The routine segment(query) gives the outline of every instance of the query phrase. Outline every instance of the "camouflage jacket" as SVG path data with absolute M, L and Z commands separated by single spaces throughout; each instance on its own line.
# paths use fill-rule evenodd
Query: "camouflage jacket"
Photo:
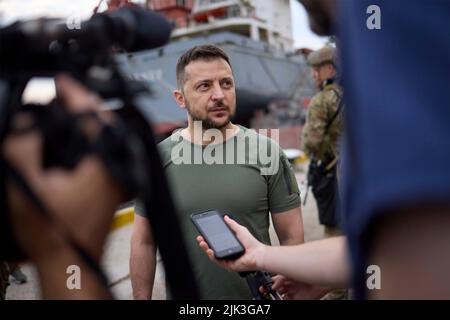
M 338 106 L 343 93 L 341 88 L 337 83 L 333 82 L 324 86 L 324 88 L 314 96 L 311 100 L 305 125 L 302 132 L 302 139 L 303 149 L 310 158 L 314 158 L 318 160 L 325 160 L 325 156 L 329 154 L 335 158 L 338 154 L 338 141 L 342 130 L 343 122 L 343 110 L 341 110 L 328 129 L 325 135 L 325 129 L 328 123 L 338 109 Z

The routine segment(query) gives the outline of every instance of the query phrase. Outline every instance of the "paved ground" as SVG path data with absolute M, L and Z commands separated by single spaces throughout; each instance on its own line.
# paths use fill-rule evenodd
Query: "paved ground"
M 131 285 L 129 275 L 129 259 L 130 247 L 131 225 L 127 225 L 111 233 L 107 242 L 103 259 L 103 265 L 110 280 L 111 286 L 113 293 L 117 299 L 132 299 Z M 7 292 L 7 299 L 40 299 L 39 283 L 35 269 L 31 264 L 22 265 L 22 270 L 28 277 L 28 282 L 20 285 L 12 283 Z M 318 222 L 317 211 L 314 199 L 311 191 L 308 196 L 308 200 L 306 204 L 303 208 L 303 215 L 306 241 L 316 240 L 324 237 L 324 231 L 322 226 Z M 160 259 L 158 260 L 154 291 L 153 295 L 154 299 L 165 299 L 164 280 L 164 270 Z M 302 199 L 305 192 L 306 183 L 305 174 L 305 165 L 297 167 L 296 177 L 301 191 Z M 271 233 L 273 244 L 278 243 L 272 227 Z

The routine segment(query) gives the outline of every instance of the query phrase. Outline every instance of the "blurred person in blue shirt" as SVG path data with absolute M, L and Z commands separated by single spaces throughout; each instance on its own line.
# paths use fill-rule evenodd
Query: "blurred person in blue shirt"
M 291 279 L 283 284 L 275 283 L 275 287 L 289 297 L 306 297 L 296 293 L 307 284 L 329 287 L 353 286 L 355 298 L 386 299 L 411 298 L 450 299 L 450 0 L 377 1 L 355 0 L 299 0 L 309 13 L 311 29 L 322 36 L 337 32 L 340 40 L 343 85 L 345 89 L 345 124 L 342 154 L 342 199 L 341 218 L 346 236 L 316 241 L 297 246 L 266 248 L 253 240 L 246 230 L 232 221 L 227 220 L 246 248 L 246 254 L 238 260 L 218 263 L 229 269 L 237 271 L 258 268 L 284 275 Z M 202 238 L 197 239 L 213 261 L 212 253 Z M 380 277 L 371 286 L 374 276 Z

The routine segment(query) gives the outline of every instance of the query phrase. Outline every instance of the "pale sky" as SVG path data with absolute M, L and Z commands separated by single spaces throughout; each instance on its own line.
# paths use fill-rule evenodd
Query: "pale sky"
M 291 4 L 292 22 L 293 28 L 294 44 L 294 48 L 305 47 L 316 50 L 320 48 L 328 41 L 328 37 L 320 37 L 316 35 L 310 30 L 308 20 L 307 14 L 303 6 L 296 0 L 290 0 Z

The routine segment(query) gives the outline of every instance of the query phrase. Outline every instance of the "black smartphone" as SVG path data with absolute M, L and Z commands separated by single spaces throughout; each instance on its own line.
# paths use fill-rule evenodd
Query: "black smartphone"
M 243 246 L 236 237 L 233 231 L 228 226 L 224 220 L 223 215 L 216 210 L 211 210 L 203 212 L 191 214 L 191 219 L 194 224 L 200 233 L 214 252 L 217 259 L 235 259 L 242 255 L 245 251 Z

